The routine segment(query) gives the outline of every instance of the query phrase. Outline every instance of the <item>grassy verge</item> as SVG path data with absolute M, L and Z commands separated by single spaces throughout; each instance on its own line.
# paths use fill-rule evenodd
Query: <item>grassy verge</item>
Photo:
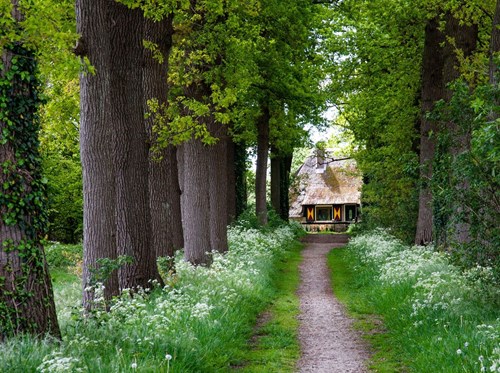
M 103 289 L 96 285 L 95 311 L 87 317 L 82 317 L 79 308 L 81 288 L 73 275 L 66 273 L 63 268 L 71 269 L 76 261 L 72 259 L 68 261 L 56 253 L 68 249 L 72 253 L 79 250 L 55 245 L 48 250 L 57 303 L 58 315 L 64 339 L 57 343 L 49 339 L 40 341 L 29 337 L 11 338 L 0 345 L 0 372 L 137 372 L 218 372 L 231 371 L 241 358 L 241 351 L 248 350 L 248 339 L 251 335 L 258 315 L 273 300 L 276 268 L 284 264 L 295 242 L 296 229 L 291 226 L 281 226 L 274 229 L 259 230 L 236 226 L 229 230 L 230 251 L 222 255 L 214 252 L 211 267 L 194 267 L 183 260 L 181 252 L 175 259 L 176 272 L 166 279 L 167 286 L 163 288 L 153 284 L 149 291 L 139 291 L 132 294 L 126 291 L 118 298 L 113 300 L 108 313 L 98 293 Z M 282 346 L 286 339 L 283 333 Z
M 287 258 L 280 261 L 273 282 L 276 289 L 276 293 L 271 305 L 261 316 L 259 323 L 251 340 L 250 345 L 251 349 L 243 352 L 242 366 L 239 370 L 246 373 L 256 373 L 289 372 L 293 371 L 300 354 L 298 339 L 298 328 L 299 300 L 296 294 L 300 279 L 298 267 L 301 261 L 301 252 L 303 245 L 296 242 L 289 252 Z
M 451 264 L 446 254 L 435 252 L 431 248 L 407 247 L 382 231 L 376 231 L 353 239 L 346 250 L 333 251 L 329 257 L 336 294 L 347 306 L 352 315 L 359 320 L 357 326 L 364 331 L 375 351 L 372 366 L 373 370 L 381 372 L 500 372 L 500 291 L 492 276 L 491 268 L 478 267 L 463 271 Z

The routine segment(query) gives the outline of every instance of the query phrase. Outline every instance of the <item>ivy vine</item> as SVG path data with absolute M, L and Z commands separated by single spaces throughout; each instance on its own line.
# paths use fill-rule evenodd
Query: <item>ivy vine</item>
M 2 242 L 1 250 L 10 257 L 9 253 L 16 252 L 21 264 L 20 272 L 8 259 L 7 265 L 0 269 L 0 308 L 0 336 L 8 334 L 14 330 L 36 330 L 37 326 L 26 320 L 19 308 L 35 295 L 30 283 L 34 278 L 37 283 L 45 280 L 45 261 L 41 247 L 41 242 L 46 232 L 47 224 L 45 182 L 42 178 L 40 169 L 41 161 L 38 151 L 39 143 L 38 139 L 39 125 L 38 109 L 43 102 L 37 71 L 37 65 L 33 52 L 17 42 L 4 49 L 4 56 L 10 56 L 0 61 L 0 213 L 2 226 L 17 228 L 22 232 L 22 240 L 15 240 L 4 233 L 0 238 Z M 16 307 L 10 306 L 16 303 Z

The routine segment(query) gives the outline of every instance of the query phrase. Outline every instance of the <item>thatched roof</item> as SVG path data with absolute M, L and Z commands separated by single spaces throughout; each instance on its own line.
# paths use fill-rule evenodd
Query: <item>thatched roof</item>
M 315 156 L 310 156 L 306 160 L 297 173 L 295 183 L 290 193 L 290 210 L 289 212 L 291 217 L 298 217 L 302 216 L 302 205 L 339 204 L 360 204 L 362 179 L 354 160 L 348 159 L 333 161 L 327 158 L 323 161 L 322 159 Z

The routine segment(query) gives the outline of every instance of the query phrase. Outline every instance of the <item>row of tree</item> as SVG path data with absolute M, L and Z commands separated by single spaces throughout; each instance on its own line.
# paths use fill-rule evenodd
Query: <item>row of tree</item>
M 436 1 L 377 0 L 373 1 L 344 1 L 332 9 L 331 24 L 334 37 L 329 38 L 335 60 L 330 87 L 332 97 L 341 114 L 342 124 L 353 132 L 359 151 L 356 156 L 364 177 L 363 197 L 365 222 L 372 225 L 389 227 L 403 239 L 420 244 L 436 243 L 457 253 L 458 260 L 469 264 L 498 265 L 500 245 L 498 222 L 500 217 L 498 163 L 499 146 L 497 117 L 498 109 L 498 40 L 499 2 L 494 0 Z
M 161 281 L 156 264 L 157 256 L 173 256 L 175 249 L 184 248 L 185 259 L 196 265 L 210 265 L 211 251 L 227 251 L 227 225 L 240 212 L 243 205 L 241 195 L 247 144 L 255 143 L 257 148 L 256 211 L 262 224 L 267 222 L 266 185 L 268 155 L 271 144 L 273 160 L 274 205 L 287 217 L 287 181 L 293 148 L 305 140 L 304 122 L 320 123 L 324 103 L 320 84 L 324 76 L 318 34 L 321 30 L 323 6 L 304 0 L 288 2 L 191 1 L 145 4 L 141 1 L 79 0 L 75 2 L 78 38 L 74 52 L 81 61 L 80 92 L 80 151 L 83 179 L 83 236 L 84 252 L 83 275 L 83 302 L 87 309 L 92 309 L 96 272 L 104 282 L 106 300 L 126 288 L 149 287 L 151 279 Z M 39 50 L 43 44 L 33 35 L 38 29 L 35 11 L 51 16 L 51 11 L 64 11 L 56 2 L 28 2 L 2 0 L 2 22 L 12 27 L 2 37 L 2 99 L 6 102 L 0 121 L 2 132 L 2 208 L 0 272 L 1 336 L 24 332 L 59 335 L 50 282 L 41 242 L 46 230 L 46 210 L 43 204 L 44 181 L 40 173 L 37 112 L 40 102 L 35 99 L 40 86 L 35 61 L 48 57 Z M 46 91 L 53 92 L 63 84 L 49 81 L 58 74 L 45 69 Z M 29 71 L 13 64 L 23 52 L 33 66 Z M 119 268 L 103 277 L 97 268 L 104 263 Z M 67 14 L 54 22 L 61 29 L 70 23 Z M 56 49 L 65 47 L 73 37 L 62 38 Z M 64 158 L 63 150 L 57 147 L 50 152 Z M 17 110 L 15 103 L 23 99 L 27 106 Z M 55 112 L 46 106 L 44 119 Z M 32 284 L 42 284 L 44 289 L 34 288 Z M 20 208 L 20 199 L 29 207 Z M 44 134 L 42 141 L 51 142 Z M 119 261 L 122 256 L 132 260 Z M 61 100 L 61 106 L 71 107 Z

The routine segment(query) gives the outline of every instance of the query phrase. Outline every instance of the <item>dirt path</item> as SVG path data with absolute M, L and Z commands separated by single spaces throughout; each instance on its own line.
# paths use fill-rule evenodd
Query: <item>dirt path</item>
M 351 328 L 351 320 L 346 317 L 342 307 L 333 295 L 326 255 L 334 247 L 343 246 L 347 240 L 347 236 L 341 235 L 308 235 L 304 241 L 308 243 L 303 252 L 303 261 L 300 268 L 301 282 L 298 292 L 300 299 L 300 305 L 301 313 L 299 317 L 300 322 L 299 335 L 302 354 L 297 366 L 300 372 L 328 373 L 367 372 L 363 362 L 368 358 L 368 353 L 359 337 Z

